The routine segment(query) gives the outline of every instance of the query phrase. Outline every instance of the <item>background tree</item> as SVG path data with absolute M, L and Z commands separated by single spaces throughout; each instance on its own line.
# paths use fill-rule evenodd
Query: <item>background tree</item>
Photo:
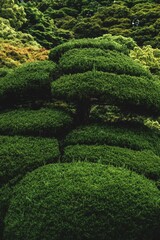
M 27 19 L 26 18 L 26 14 L 22 5 L 20 6 L 17 4 L 16 4 L 15 0 L 4 0 L 6 1 L 1 1 L 0 6 L 0 13 L 2 17 L 8 19 L 10 23 L 10 25 L 14 28 L 18 30 Z

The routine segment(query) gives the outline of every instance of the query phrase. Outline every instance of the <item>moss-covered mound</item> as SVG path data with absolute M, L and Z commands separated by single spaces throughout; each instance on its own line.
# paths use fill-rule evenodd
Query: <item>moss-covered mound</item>
M 137 151 L 125 148 L 101 145 L 72 145 L 74 146 L 69 146 L 65 148 L 64 152 L 63 161 L 68 162 L 83 161 L 94 162 L 98 162 L 104 164 L 111 165 L 128 168 L 151 179 L 156 180 L 156 181 L 160 179 L 160 157 L 156 155 L 151 151 Z
M 72 122 L 72 118 L 71 118 L 70 114 L 60 109 L 55 109 L 43 108 L 38 110 L 20 109 L 5 112 L 0 114 L 0 132 L 1 134 L 10 135 L 21 135 L 42 136 L 61 136 L 70 126 Z
M 23 176 L 26 172 L 31 171 L 34 169 L 47 163 L 58 161 L 59 155 L 60 155 L 59 151 L 58 142 L 57 140 L 53 138 L 54 139 L 27 137 L 22 137 L 16 136 L 12 137 L 4 136 L 0 136 L 0 187 L 4 184 L 8 182 L 13 178 L 19 176 Z
M 82 127 L 80 127 L 74 130 L 67 135 L 65 141 L 65 145 L 87 144 L 88 145 L 105 145 L 117 146 L 125 148 L 129 148 L 135 150 L 150 150 L 157 154 L 158 155 L 160 155 L 160 141 L 159 134 L 157 134 L 149 130 L 145 129 L 136 129 L 113 125 L 100 125 L 96 124 L 94 125 L 90 125 Z
M 78 163 L 73 164 L 53 164 L 40 168 L 29 174 L 16 186 L 5 221 L 5 231 L 4 236 L 5 240 L 26 240 L 30 239 L 35 240 L 43 239 L 48 240 L 54 239 L 55 240 L 91 239 L 112 240 L 137 240 L 142 239 L 149 240 L 153 239 L 158 240 L 160 232 L 159 224 L 160 218 L 160 192 L 152 182 L 130 171 L 121 168 L 109 167 L 100 164 Z
M 114 41 L 109 41 L 105 39 L 91 39 L 83 38 L 85 39 L 73 40 L 68 42 L 55 47 L 56 48 L 51 49 L 49 56 L 49 58 L 50 60 L 58 62 L 62 55 L 66 52 L 72 49 L 77 48 L 97 48 L 105 50 L 114 50 L 126 53 L 128 53 L 127 48 L 124 47 L 124 45 L 122 45 Z
M 52 71 L 52 73 L 56 71 L 56 64 L 50 61 L 41 61 L 37 62 L 29 63 L 22 65 L 22 66 L 15 69 L 12 73 L 8 74 L 3 78 L 1 79 L 0 84 L 0 100 L 1 104 L 0 107 L 27 102 L 29 102 L 37 100 L 41 100 L 50 99 L 51 95 L 51 91 L 50 86 L 51 79 L 49 75 Z
M 59 62 L 59 67 L 65 74 L 72 73 L 76 73 L 81 72 L 90 71 L 93 69 L 95 69 L 99 71 L 107 72 L 111 72 L 119 74 L 126 74 L 136 76 L 140 76 L 144 75 L 149 77 L 150 75 L 149 71 L 148 71 L 139 64 L 134 61 L 128 56 L 122 53 L 117 51 L 113 51 L 97 48 L 84 48 L 80 49 L 73 49 L 66 52 L 61 58 Z

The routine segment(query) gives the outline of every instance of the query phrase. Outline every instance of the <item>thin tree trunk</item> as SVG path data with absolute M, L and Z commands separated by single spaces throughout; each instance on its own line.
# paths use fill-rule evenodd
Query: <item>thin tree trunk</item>
M 85 100 L 87 99 L 83 100 L 82 100 L 77 103 L 76 108 L 76 115 L 75 122 L 76 120 L 76 125 L 83 125 L 88 124 L 89 120 L 89 117 L 91 108 L 91 104 L 90 100 Z

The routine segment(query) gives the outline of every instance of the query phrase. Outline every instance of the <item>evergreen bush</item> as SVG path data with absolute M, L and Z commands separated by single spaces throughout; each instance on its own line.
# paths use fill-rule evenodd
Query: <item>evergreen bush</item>
M 49 56 L 50 60 L 58 62 L 62 55 L 69 50 L 76 48 L 98 48 L 104 50 L 114 50 L 126 53 L 128 53 L 127 48 L 126 48 L 120 44 L 114 41 L 108 41 L 104 39 L 91 39 L 83 38 L 85 39 L 73 40 L 68 42 L 55 47 L 56 48 L 51 49 Z
M 96 124 L 94 125 L 90 125 L 77 128 L 70 132 L 66 137 L 64 144 L 67 145 L 87 144 L 90 145 L 106 145 L 117 146 L 125 148 L 129 148 L 133 150 L 150 150 L 154 152 L 155 154 L 160 155 L 160 148 L 159 146 L 160 142 L 159 138 L 159 134 L 154 133 L 154 131 L 147 130 L 147 128 L 145 129 L 136 129 L 113 125 L 100 125 Z
M 120 167 L 124 167 L 128 169 L 130 169 L 140 174 L 144 175 L 150 179 L 158 181 L 159 179 L 160 181 L 160 157 L 156 155 L 151 151 L 137 151 L 125 148 L 115 147 L 116 146 L 98 145 L 72 145 L 74 146 L 69 146 L 64 149 L 64 153 L 63 160 L 65 162 L 74 162 L 81 161 L 94 162 L 98 162 L 103 164 L 112 165 Z
M 84 48 L 82 49 L 73 49 L 66 52 L 61 58 L 59 62 L 59 67 L 63 73 L 67 74 L 71 73 L 75 73 L 89 71 L 93 69 L 95 69 L 99 71 L 107 72 L 111 72 L 119 74 L 126 74 L 136 76 L 141 76 L 143 75 L 149 77 L 151 76 L 150 72 L 143 68 L 141 64 L 139 64 L 131 59 L 130 57 L 125 55 L 122 53 L 115 51 L 108 51 L 110 50 L 105 51 L 101 49 L 93 48 Z
M 49 75 L 52 71 L 52 75 L 56 70 L 56 64 L 50 61 L 38 61 L 31 63 L 27 63 L 22 66 L 15 69 L 11 74 L 7 74 L 4 78 L 1 79 L 0 84 L 0 97 L 1 107 L 5 106 L 9 106 L 14 104 L 18 104 L 26 102 L 32 102 L 38 100 L 46 100 L 51 98 L 51 92 L 50 85 L 51 79 Z
M 152 182 L 141 176 L 128 170 L 121 168 L 109 167 L 99 164 L 79 163 L 73 164 L 53 164 L 42 167 L 29 174 L 15 187 L 13 195 L 5 221 L 5 227 L 4 236 L 5 240 L 22 239 L 26 240 L 30 239 L 35 240 L 43 239 L 48 240 L 52 239 L 56 240 L 91 239 L 95 240 L 99 239 L 104 240 L 137 240 L 141 239 L 146 240 L 158 240 L 160 232 L 159 224 L 160 218 L 160 192 Z
M 64 75 L 57 80 L 52 82 L 52 93 L 53 97 L 54 97 L 75 103 L 82 101 L 84 101 L 81 107 L 85 108 L 87 104 L 87 100 L 91 105 L 91 99 L 96 98 L 100 101 L 105 103 L 127 108 L 131 111 L 136 112 L 155 115 L 160 113 L 160 82 L 155 80 L 144 77 L 138 77 L 121 74 L 110 73 L 93 70 L 84 73 L 72 74 Z
M 42 108 L 38 110 L 23 109 L 19 109 L 5 112 L 0 114 L 0 132 L 1 134 L 10 135 L 21 135 L 42 136 L 57 136 L 59 137 L 64 134 L 67 129 L 69 129 L 72 123 L 72 119 L 69 113 L 60 109 L 56 109 Z
M 10 137 L 12 136 L 0 136 L 0 143 L 1 147 L 0 152 L 0 187 L 4 184 L 8 182 L 13 178 L 18 176 L 22 176 L 26 174 L 26 172 L 32 171 L 34 169 L 51 162 L 58 161 L 59 155 L 59 151 L 58 142 L 55 138 L 50 139 L 44 138 L 22 137 L 18 136 Z

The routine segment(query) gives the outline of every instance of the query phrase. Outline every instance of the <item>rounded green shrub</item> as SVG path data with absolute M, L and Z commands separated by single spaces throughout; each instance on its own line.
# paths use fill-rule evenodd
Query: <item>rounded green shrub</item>
M 123 74 L 118 75 L 118 74 L 96 71 L 95 70 L 83 73 L 73 74 L 64 75 L 56 81 L 52 82 L 52 95 L 57 98 L 69 101 L 76 102 L 82 99 L 87 99 L 96 98 L 108 104 L 117 105 L 121 107 L 129 108 L 129 111 L 139 112 L 143 113 L 143 112 L 155 115 L 160 113 L 160 82 L 155 80 L 144 77 L 139 77 L 131 76 Z
M 95 69 L 99 71 L 107 72 L 111 72 L 119 74 L 126 74 L 136 76 L 142 76 L 142 75 L 150 77 L 151 76 L 150 72 L 145 69 L 142 65 L 136 62 L 129 57 L 122 53 L 115 51 L 108 51 L 110 50 L 105 51 L 101 49 L 91 48 L 84 48 L 82 49 L 73 49 L 66 52 L 61 58 L 59 62 L 59 67 L 63 73 L 67 74 L 70 73 L 75 73 L 89 71 L 93 69 Z
M 128 53 L 127 48 L 117 42 L 109 40 L 109 41 L 105 39 L 91 39 L 83 38 L 85 39 L 73 40 L 55 47 L 52 49 L 51 50 L 49 55 L 49 59 L 53 61 L 58 62 L 62 55 L 66 52 L 75 48 L 99 48 L 103 50 L 114 50 L 126 53 Z
M 38 62 L 29 63 L 22 65 L 22 66 L 15 69 L 12 73 L 8 74 L 3 78 L 0 81 L 0 97 L 1 107 L 10 105 L 17 104 L 39 100 L 47 100 L 51 98 L 51 92 L 50 85 L 51 79 L 49 75 L 52 72 L 53 75 L 56 70 L 56 64 L 50 61 L 40 61 Z
M 75 145 L 79 144 L 94 145 L 106 145 L 117 146 L 125 148 L 129 148 L 133 150 L 150 150 L 154 152 L 155 154 L 160 155 L 160 146 L 159 148 L 160 143 L 159 134 L 157 134 L 151 131 L 147 130 L 147 128 L 143 130 L 139 129 L 135 129 L 119 126 L 121 127 L 114 125 L 100 125 L 96 124 L 94 125 L 90 125 L 82 127 L 80 127 L 74 130 L 67 135 L 65 141 L 65 145 Z
M 59 137 L 70 127 L 72 123 L 72 119 L 70 115 L 70 114 L 63 110 L 59 109 L 56 109 L 42 108 L 38 110 L 23 109 L 19 109 L 5 112 L 0 114 L 0 132 L 1 134 L 10 135 L 21 135 L 42 136 L 59 136 Z
M 151 151 L 137 151 L 125 148 L 103 145 L 72 145 L 74 146 L 69 146 L 64 149 L 64 153 L 63 160 L 65 162 L 85 161 L 92 162 L 98 162 L 104 164 L 111 165 L 128 168 L 151 179 L 156 180 L 160 180 L 160 157 L 156 155 Z
M 113 240 L 137 240 L 141 239 L 149 240 L 153 239 L 158 240 L 160 232 L 159 224 L 160 218 L 160 192 L 152 182 L 141 176 L 128 170 L 122 168 L 108 167 L 100 164 L 80 163 L 72 164 L 53 164 L 42 167 L 27 175 L 15 188 L 5 220 L 5 227 L 4 236 L 5 240 L 22 239 L 26 240 L 30 239 L 35 240 L 43 239 L 48 240 L 52 239 L 57 240 L 90 239 Z
M 44 138 L 24 137 L 14 136 L 15 137 L 7 136 L 0 136 L 0 147 L 1 145 L 0 152 L 0 187 L 11 180 L 12 179 L 18 176 L 22 176 L 26 174 L 26 172 L 32 171 L 34 169 L 47 163 L 53 162 L 58 160 L 60 154 L 59 151 L 58 142 L 55 138 L 50 139 Z

